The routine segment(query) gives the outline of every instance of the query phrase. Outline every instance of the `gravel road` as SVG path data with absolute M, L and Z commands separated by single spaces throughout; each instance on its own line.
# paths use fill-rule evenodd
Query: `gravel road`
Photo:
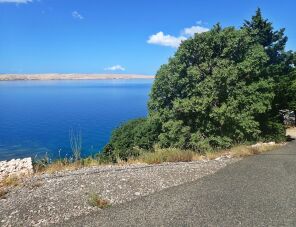
M 21 185 L 11 190 L 7 195 L 5 199 L 0 199 L 0 226 L 46 226 L 52 224 L 63 223 L 69 220 L 73 220 L 82 219 L 88 217 L 90 218 L 103 211 L 99 208 L 91 206 L 88 201 L 90 194 L 95 193 L 110 201 L 112 207 L 118 204 L 133 200 L 175 186 L 196 180 L 207 175 L 214 173 L 223 167 L 238 160 L 233 158 L 222 158 L 218 160 L 204 161 L 197 161 L 185 163 L 167 163 L 159 165 L 149 165 L 109 166 L 83 169 L 51 175 L 47 174 L 36 176 L 26 181 Z M 141 206 L 142 212 L 145 212 L 146 208 Z

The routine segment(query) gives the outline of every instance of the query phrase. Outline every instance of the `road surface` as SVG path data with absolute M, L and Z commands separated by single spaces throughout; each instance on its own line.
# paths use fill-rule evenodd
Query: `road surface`
M 296 226 L 296 140 L 277 150 L 246 158 L 240 161 L 230 165 L 214 174 L 193 182 L 170 188 L 162 191 L 124 204 L 116 205 L 93 214 L 71 220 L 67 223 L 63 223 L 62 226 L 180 226 Z

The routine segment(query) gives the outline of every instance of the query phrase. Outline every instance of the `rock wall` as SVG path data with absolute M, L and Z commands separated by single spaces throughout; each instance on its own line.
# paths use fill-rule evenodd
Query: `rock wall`
M 14 175 L 18 176 L 25 175 L 29 175 L 33 173 L 33 169 L 32 160 L 31 158 L 26 158 L 22 159 L 13 159 L 9 161 L 1 161 L 0 164 L 0 180 L 1 180 L 8 176 Z

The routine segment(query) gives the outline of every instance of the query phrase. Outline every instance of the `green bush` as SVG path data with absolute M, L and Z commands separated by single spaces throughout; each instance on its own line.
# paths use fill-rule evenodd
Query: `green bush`
M 115 162 L 119 159 L 126 160 L 130 157 L 139 156 L 139 150 L 141 149 L 150 150 L 157 141 L 159 127 L 157 122 L 149 120 L 146 118 L 140 118 L 138 119 L 132 120 L 125 123 L 113 131 L 111 138 L 108 144 L 104 147 L 103 151 L 103 155 L 107 158 L 113 162 Z

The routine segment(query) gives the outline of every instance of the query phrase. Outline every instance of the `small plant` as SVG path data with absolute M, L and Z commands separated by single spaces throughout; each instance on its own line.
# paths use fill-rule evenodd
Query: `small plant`
M 95 193 L 91 193 L 89 196 L 88 202 L 91 206 L 96 207 L 98 207 L 102 209 L 106 208 L 110 206 L 110 201 L 106 199 L 102 198 L 102 197 Z
M 79 132 L 72 130 L 70 130 L 69 135 L 71 149 L 74 157 L 74 160 L 77 161 L 81 159 L 82 142 L 82 135 L 80 130 Z
M 6 189 L 1 189 L 0 187 L 0 199 L 5 199 L 5 197 L 8 192 Z
M 38 155 L 36 154 L 33 160 L 33 167 L 35 172 L 42 172 L 51 162 L 51 160 L 47 152 L 46 152 L 44 156 L 42 158 L 38 158 Z
M 6 177 L 1 183 L 1 185 L 5 186 L 3 187 L 15 186 L 19 185 L 20 181 L 18 177 L 14 175 L 13 175 Z

